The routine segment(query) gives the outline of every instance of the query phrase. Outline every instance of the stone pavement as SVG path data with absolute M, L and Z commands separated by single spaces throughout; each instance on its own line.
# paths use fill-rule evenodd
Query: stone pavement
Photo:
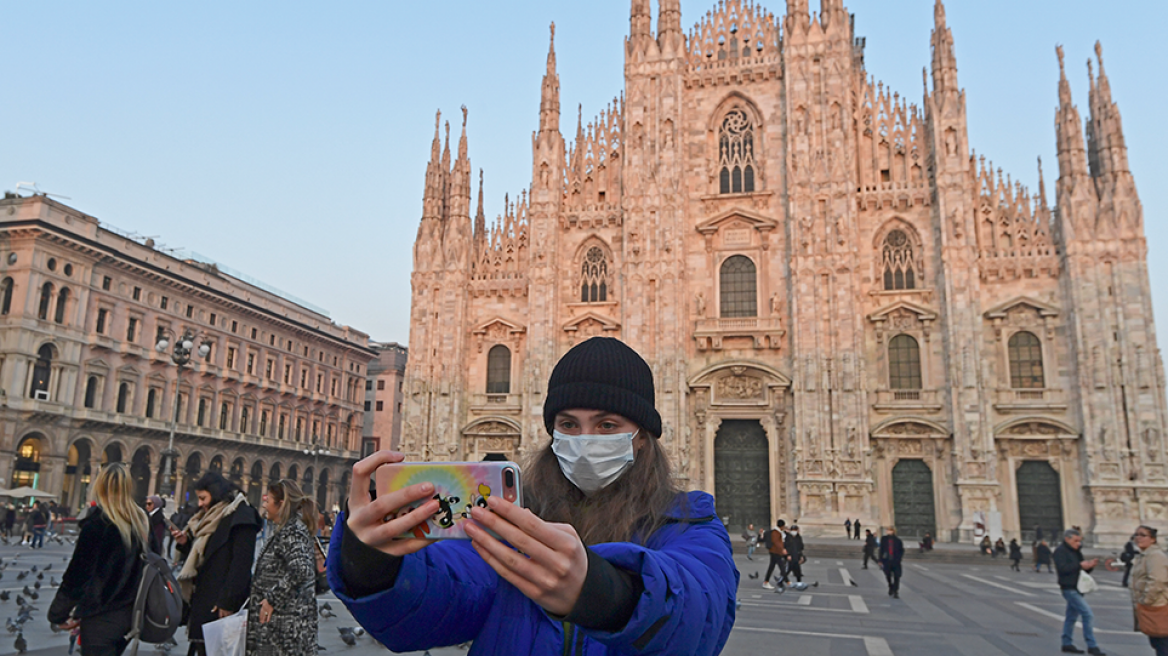
M 942 654 L 965 656 L 1032 656 L 1059 653 L 1059 639 L 1064 605 L 1053 574 L 1009 570 L 1008 561 L 987 559 L 975 565 L 957 565 L 917 560 L 906 562 L 900 600 L 888 598 L 882 573 L 874 569 L 862 570 L 859 559 L 816 557 L 813 546 L 804 569 L 806 580 L 820 583 L 807 591 L 778 594 L 761 588 L 761 575 L 767 563 L 764 553 L 749 562 L 742 553 L 734 556 L 742 575 L 739 596 L 742 605 L 724 654 L 731 656 L 788 653 L 804 656 L 920 656 Z M 1131 631 L 1131 610 L 1127 591 L 1119 586 L 1121 574 L 1096 570 L 1102 590 L 1087 597 L 1096 614 L 1096 634 L 1105 653 L 1117 656 L 1152 656 L 1146 638 Z M 14 596 L 32 577 L 17 583 L 14 575 L 36 564 L 39 569 L 51 564 L 50 576 L 60 577 L 71 550 L 69 545 L 52 545 L 43 550 L 0 546 L 0 557 L 10 564 L 0 579 L 0 590 L 9 590 Z M 319 599 L 328 602 L 339 617 L 319 621 L 322 653 L 359 655 L 388 653 L 366 635 L 352 648 L 341 643 L 337 627 L 356 626 L 351 617 L 330 594 Z M 44 616 L 53 593 L 43 588 L 38 611 L 25 632 L 30 654 L 62 656 L 68 653 L 68 636 L 51 632 Z M 0 631 L 0 656 L 14 653 L 13 636 Z M 457 656 L 467 654 L 462 648 L 431 649 L 432 656 Z M 0 601 L 0 618 L 15 616 L 15 603 Z M 169 653 L 179 656 L 188 648 L 179 631 L 180 646 Z M 140 653 L 144 656 L 161 653 L 145 644 Z M 1076 632 L 1076 643 L 1082 646 L 1081 630 Z

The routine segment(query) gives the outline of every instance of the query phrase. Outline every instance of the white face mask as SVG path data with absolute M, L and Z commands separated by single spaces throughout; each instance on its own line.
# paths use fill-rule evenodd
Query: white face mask
M 593 493 L 607 486 L 619 478 L 634 463 L 633 439 L 638 432 L 608 435 L 568 435 L 553 430 L 553 449 L 563 473 L 574 485 L 587 494 Z

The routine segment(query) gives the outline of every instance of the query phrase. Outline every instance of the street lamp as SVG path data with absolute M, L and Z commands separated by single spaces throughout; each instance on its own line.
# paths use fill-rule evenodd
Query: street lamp
M 311 492 L 305 491 L 314 496 L 319 496 L 316 494 L 317 482 L 319 480 L 318 461 L 320 455 L 330 455 L 332 451 L 328 448 L 320 446 L 318 442 L 319 438 L 315 433 L 312 438 L 312 445 L 310 449 L 303 450 L 304 455 L 312 455 L 314 459 L 313 472 L 313 479 L 309 482 L 312 487 Z
M 174 440 L 179 414 L 180 385 L 183 367 L 190 363 L 193 352 L 204 360 L 209 356 L 211 349 L 211 341 L 203 336 L 196 349 L 196 343 L 200 339 L 189 329 L 184 329 L 182 337 L 176 337 L 176 334 L 168 329 L 161 329 L 155 347 L 160 354 L 170 351 L 170 357 L 177 367 L 175 401 L 169 433 L 168 447 L 162 455 L 167 461 L 164 483 L 164 489 L 172 498 L 175 494 L 174 471 L 177 454 L 174 448 Z

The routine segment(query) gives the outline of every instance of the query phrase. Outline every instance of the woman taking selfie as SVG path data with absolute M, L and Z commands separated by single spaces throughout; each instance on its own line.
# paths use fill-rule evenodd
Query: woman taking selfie
M 339 517 L 329 553 L 328 575 L 332 588 L 370 634 L 394 651 L 415 651 L 473 641 L 471 654 L 627 654 L 642 652 L 711 655 L 722 650 L 733 624 L 738 573 L 733 563 L 728 532 L 716 516 L 712 496 L 702 492 L 681 493 L 673 486 L 668 458 L 659 443 L 662 419 L 655 408 L 652 370 L 637 353 L 615 338 L 593 338 L 570 349 L 553 370 L 543 408 L 545 426 L 552 439 L 523 470 L 524 509 L 491 495 L 484 507 L 474 506 L 465 525 L 470 541 L 394 539 L 426 521 L 440 509 L 431 483 L 421 483 L 369 499 L 369 480 L 379 466 L 403 460 L 401 453 L 380 451 L 355 465 L 347 511 Z M 426 500 L 414 510 L 399 515 L 398 509 Z
M 247 656 L 315 656 L 317 651 L 317 620 L 314 583 L 316 578 L 314 540 L 309 529 L 315 522 L 317 513 L 315 503 L 303 493 L 295 482 L 286 479 L 270 485 L 261 506 L 275 533 L 266 542 L 257 560 L 248 605 Z
M 131 630 L 133 605 L 136 598 L 143 560 L 138 557 L 146 547 L 148 524 L 146 513 L 135 504 L 132 497 L 132 481 L 124 464 L 113 463 L 104 466 L 93 484 L 93 493 L 97 506 L 79 523 L 80 533 L 73 554 L 48 612 L 48 621 L 68 631 L 80 626 L 82 652 L 89 656 L 113 656 L 121 654 L 128 644 L 124 637 Z
M 177 578 L 189 608 L 188 624 L 189 656 L 206 656 L 202 625 L 238 612 L 249 595 L 256 539 L 260 524 L 258 512 L 248 504 L 242 492 L 217 472 L 208 472 L 195 483 L 194 488 L 198 502 L 198 511 L 189 521 L 185 529 L 173 531 L 178 550 L 186 560 Z

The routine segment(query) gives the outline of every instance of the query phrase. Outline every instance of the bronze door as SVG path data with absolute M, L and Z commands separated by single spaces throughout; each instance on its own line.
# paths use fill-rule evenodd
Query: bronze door
M 1024 461 L 1016 472 L 1016 484 L 1021 534 L 1024 542 L 1034 542 L 1036 534 L 1035 527 L 1040 526 L 1045 540 L 1052 543 L 1058 540 L 1064 528 L 1061 501 L 1061 489 L 1059 473 L 1046 461 Z
M 923 537 L 926 532 L 936 538 L 933 478 L 931 469 L 921 460 L 900 460 L 892 469 L 893 505 L 896 531 L 902 536 Z
M 717 433 L 714 446 L 715 484 L 715 496 L 717 512 L 733 535 L 740 534 L 751 522 L 757 528 L 770 526 L 772 521 L 770 506 L 771 491 L 768 442 L 760 422 L 756 420 L 723 420 Z

